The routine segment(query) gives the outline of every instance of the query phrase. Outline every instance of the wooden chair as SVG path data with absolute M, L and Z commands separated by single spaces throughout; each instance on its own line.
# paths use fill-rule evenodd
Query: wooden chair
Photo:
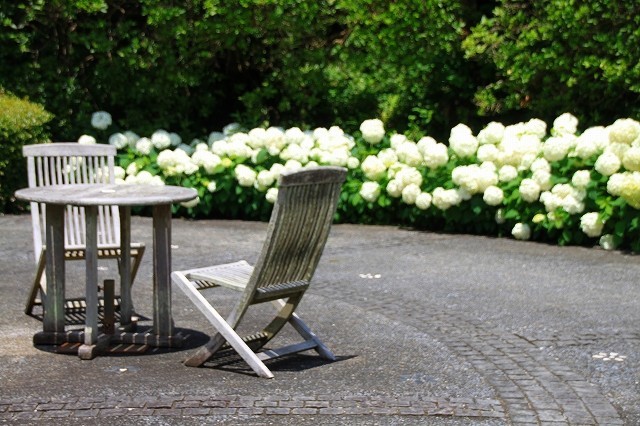
M 23 154 L 27 159 L 29 187 L 71 184 L 115 183 L 114 169 L 115 147 L 107 144 L 84 145 L 76 143 L 50 143 L 52 144 L 28 145 L 23 147 Z M 35 317 L 34 306 L 43 305 L 46 296 L 45 247 L 43 243 L 46 205 L 32 202 L 31 207 L 35 261 L 37 266 L 37 272 L 26 305 L 25 313 Z M 117 206 L 100 206 L 98 213 L 98 259 L 120 259 L 120 218 Z M 68 206 L 65 216 L 65 260 L 85 260 L 85 217 L 83 208 Z M 132 264 L 131 269 L 131 282 L 133 282 L 146 247 L 141 243 L 131 243 Z M 80 315 L 86 307 L 84 299 L 67 299 L 65 303 L 66 318 Z M 102 298 L 99 303 L 104 304 Z
M 172 279 L 214 326 L 218 333 L 184 362 L 188 366 L 200 366 L 215 355 L 226 343 L 234 349 L 260 377 L 270 378 L 274 377 L 262 361 L 311 349 L 316 350 L 324 359 L 335 360 L 334 355 L 315 335 L 296 314 L 295 310 L 308 287 L 324 248 L 335 212 L 342 184 L 346 176 L 346 169 L 335 167 L 317 167 L 282 173 L 279 180 L 279 193 L 272 214 L 262 251 L 254 268 L 243 260 L 238 262 L 189 270 L 172 272 Z M 250 306 L 272 301 L 277 310 L 272 318 L 262 330 L 242 339 L 235 331 Z M 228 318 L 224 319 L 200 292 L 218 286 L 230 288 L 243 293 Z M 280 348 L 260 351 L 282 328 L 288 321 L 303 338 L 303 342 Z

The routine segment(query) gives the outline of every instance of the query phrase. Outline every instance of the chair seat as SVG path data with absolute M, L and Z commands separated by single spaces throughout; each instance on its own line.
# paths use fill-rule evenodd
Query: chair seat
M 183 272 L 188 278 L 194 281 L 205 281 L 214 284 L 214 286 L 220 286 L 240 291 L 244 290 L 250 278 L 254 268 L 244 260 L 241 261 L 184 271 Z M 201 289 L 212 286 L 203 283 L 197 288 Z

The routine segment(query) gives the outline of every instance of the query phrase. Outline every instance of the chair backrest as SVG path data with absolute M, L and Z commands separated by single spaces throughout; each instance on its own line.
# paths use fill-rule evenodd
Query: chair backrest
M 29 187 L 39 187 L 53 185 L 115 183 L 114 168 L 116 149 L 113 145 L 99 144 L 87 145 L 75 143 L 49 143 L 51 144 L 28 145 L 23 147 L 23 155 L 27 158 L 28 178 Z M 98 213 L 98 246 L 118 246 L 120 240 L 119 225 L 119 216 L 117 207 L 110 207 L 100 206 Z M 71 249 L 84 247 L 86 243 L 85 234 L 85 223 L 84 208 L 68 206 L 65 217 L 65 247 Z M 33 230 L 35 261 L 38 262 L 43 243 L 43 233 L 46 214 L 45 205 L 32 202 L 31 207 Z
M 278 196 L 272 213 L 266 240 L 247 288 L 249 292 L 290 283 L 308 284 L 314 273 L 326 243 L 337 205 L 342 185 L 346 176 L 346 169 L 338 167 L 315 167 L 292 172 L 285 172 L 280 175 Z

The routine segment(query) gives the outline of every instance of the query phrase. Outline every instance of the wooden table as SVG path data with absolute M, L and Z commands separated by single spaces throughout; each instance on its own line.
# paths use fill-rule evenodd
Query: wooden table
M 194 189 L 172 186 L 96 184 L 70 184 L 20 189 L 15 194 L 18 199 L 46 204 L 46 283 L 47 295 L 44 306 L 43 331 L 34 335 L 34 344 L 84 343 L 79 347 L 78 354 L 82 359 L 91 359 L 111 343 L 138 344 L 166 347 L 178 347 L 182 345 L 182 336 L 175 334 L 171 312 L 171 204 L 196 199 L 197 193 Z M 104 205 L 119 205 L 121 242 L 121 261 L 120 270 L 121 286 L 120 327 L 114 335 L 98 334 L 98 318 L 97 227 L 98 207 Z M 131 277 L 130 245 L 131 241 L 131 206 L 153 206 L 153 326 L 149 332 L 135 333 L 136 324 L 132 322 Z M 64 224 L 65 209 L 67 205 L 84 207 L 86 220 L 86 319 L 84 331 L 65 331 L 65 293 Z

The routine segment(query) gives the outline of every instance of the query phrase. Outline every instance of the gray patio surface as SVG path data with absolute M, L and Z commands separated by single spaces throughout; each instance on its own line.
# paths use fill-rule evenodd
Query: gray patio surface
M 276 379 L 260 379 L 242 362 L 217 361 L 197 369 L 183 366 L 181 361 L 205 340 L 211 328 L 180 291 L 173 288 L 173 313 L 176 326 L 188 339 L 184 348 L 169 350 L 149 349 L 142 353 L 108 354 L 89 361 L 31 344 L 42 323 L 22 312 L 34 272 L 30 216 L 0 216 L 0 421 L 9 424 L 275 424 L 364 424 L 507 425 L 511 424 L 640 425 L 640 263 L 637 256 L 593 248 L 567 247 L 465 235 L 450 235 L 379 226 L 335 225 L 311 287 L 297 312 L 338 356 L 337 362 L 327 363 L 311 352 L 268 363 Z M 255 261 L 266 230 L 266 224 L 254 222 L 173 219 L 173 269 L 184 269 L 244 259 Z M 133 217 L 133 239 L 149 246 L 132 291 L 136 310 L 143 318 L 151 316 L 151 218 Z M 67 269 L 69 295 L 82 295 L 83 266 L 82 262 Z M 103 261 L 100 276 L 115 277 L 116 263 Z M 221 291 L 219 307 L 230 306 L 232 295 Z

